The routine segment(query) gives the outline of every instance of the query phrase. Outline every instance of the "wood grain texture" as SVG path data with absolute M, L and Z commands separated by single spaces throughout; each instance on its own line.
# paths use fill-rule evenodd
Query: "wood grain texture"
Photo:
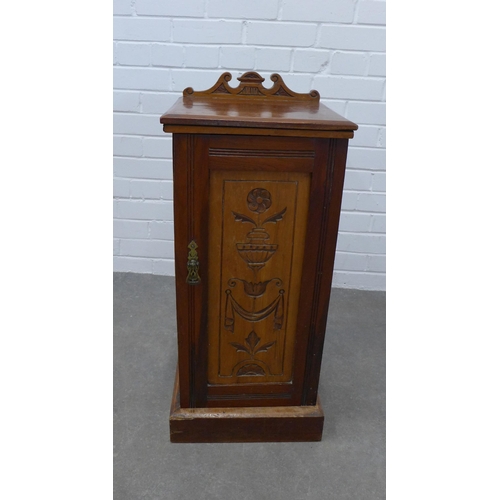
M 236 79 L 241 83 L 235 88 L 227 83 L 232 80 L 232 75 L 228 72 L 223 73 L 216 82 L 210 89 L 202 91 L 196 91 L 191 87 L 186 88 L 182 94 L 186 97 L 206 97 L 218 99 L 230 97 L 241 99 L 254 99 L 292 100 L 296 101 L 317 102 L 320 98 L 319 94 L 315 89 L 306 94 L 292 91 L 285 83 L 280 75 L 276 73 L 272 74 L 270 78 L 273 83 L 272 88 L 267 88 L 262 85 L 264 78 L 258 73 L 252 71 L 245 73 Z
M 301 400 L 300 379 L 290 380 L 296 353 L 296 321 L 299 301 L 303 251 L 306 244 L 306 223 L 308 219 L 310 182 L 316 154 L 317 140 L 306 138 L 295 139 L 291 148 L 289 139 L 281 137 L 232 137 L 210 136 L 208 149 L 211 184 L 210 201 L 210 262 L 209 351 L 209 385 L 207 391 L 207 406 L 266 406 L 299 405 Z M 266 224 L 269 244 L 278 246 L 275 253 L 257 273 L 258 277 L 253 277 L 253 272 L 235 246 L 244 243 L 253 226 L 250 222 L 244 223 L 235 219 L 233 212 L 259 217 L 248 208 L 246 199 L 249 192 L 259 186 L 273 192 L 275 185 L 284 189 L 273 202 L 262 214 L 261 223 L 269 216 L 282 212 L 291 203 L 290 208 L 280 220 Z M 252 310 L 252 301 L 258 302 L 253 309 L 260 312 L 270 303 L 270 297 L 279 298 L 276 292 L 280 290 L 289 291 L 283 295 L 286 314 L 280 330 L 274 330 L 274 313 L 241 336 L 240 328 L 250 324 L 238 315 L 233 315 L 236 327 L 231 333 L 224 328 L 226 299 L 225 290 L 235 290 L 236 300 L 248 310 Z M 228 365 L 235 360 L 244 364 L 245 358 L 251 357 L 251 340 L 248 336 L 253 330 L 257 336 L 256 350 L 266 347 L 266 351 L 255 354 L 263 362 L 273 354 L 279 360 L 285 354 L 286 369 L 282 374 L 259 379 L 259 374 L 240 378 L 233 373 L 225 379 L 216 375 L 215 360 L 222 357 Z M 230 210 L 222 186 L 223 181 L 230 187 L 240 189 L 237 205 Z M 253 300 L 251 283 L 266 287 L 261 296 Z M 223 228 L 229 229 L 224 256 L 221 241 Z M 281 240 L 290 243 L 288 252 L 272 239 Z M 288 285 L 276 288 L 281 273 Z M 220 338 L 226 342 L 226 350 L 220 353 Z M 299 307 L 310 309 L 310 302 L 307 298 Z M 230 278 L 236 278 L 233 288 L 228 285 Z M 223 222 L 221 214 L 224 206 L 226 216 Z M 241 296 L 245 288 L 250 297 Z M 266 372 L 265 365 L 259 364 L 262 369 Z
M 174 139 L 174 204 L 176 223 L 176 273 L 178 284 L 179 349 L 181 406 L 186 407 L 290 406 L 315 403 L 324 334 L 339 217 L 347 141 L 301 138 L 291 142 L 286 138 L 240 136 L 176 135 Z M 200 263 L 200 285 L 191 286 L 185 283 L 187 246 L 192 239 L 196 240 Z M 249 209 L 248 195 L 259 188 L 271 198 L 261 212 Z M 254 242 L 269 247 L 262 264 L 250 261 L 264 258 L 262 252 L 245 249 Z M 266 240 L 251 240 L 260 233 L 265 235 Z
M 170 413 L 170 439 L 172 443 L 268 442 L 294 442 L 321 441 L 324 422 L 324 414 L 319 399 L 315 406 L 259 407 L 233 408 L 181 408 L 178 379 L 176 374 Z
M 254 72 L 243 75 L 240 79 L 241 84 L 236 90 L 226 84 L 231 78 L 230 73 L 224 73 L 212 88 L 205 91 L 193 91 L 190 87 L 184 91 L 184 97 L 179 99 L 160 119 L 165 132 L 181 133 L 186 130 L 181 127 L 191 126 L 190 133 L 233 134 L 296 135 L 299 130 L 304 135 L 329 137 L 352 136 L 357 125 L 341 116 L 319 102 L 319 95 L 315 90 L 307 94 L 299 94 L 288 89 L 279 75 L 273 74 L 275 85 L 270 89 L 265 89 L 262 85 L 263 78 Z
M 175 248 L 179 365 L 170 421 L 172 442 L 281 441 L 320 440 L 324 418 L 317 396 L 340 214 L 348 141 L 358 126 L 320 104 L 317 93 L 297 94 L 286 87 L 278 75 L 272 88 L 263 88 L 261 75 L 251 72 L 242 76 L 238 88 L 228 87 L 228 74 L 223 75 L 210 90 L 199 92 L 187 89 L 184 96 L 160 119 L 165 131 L 173 133 Z
M 316 276 L 312 301 L 314 306 L 309 322 L 308 346 L 306 352 L 306 369 L 303 377 L 304 383 L 303 394 L 301 404 L 315 404 L 317 395 L 330 297 L 339 224 L 348 144 L 348 140 L 336 140 L 326 143 L 327 155 L 325 160 L 326 170 L 323 197 L 324 202 L 319 229 L 319 236 L 318 254 L 316 264 Z
M 296 318 L 299 305 L 299 294 L 307 217 L 310 173 L 219 171 L 211 172 L 210 195 L 210 250 L 209 277 L 211 292 L 209 299 L 209 384 L 241 384 L 291 381 Z
M 254 128 L 243 126 L 214 126 L 206 125 L 202 126 L 192 125 L 170 125 L 168 123 L 162 126 L 165 133 L 195 134 L 226 135 L 246 135 L 273 137 L 305 137 L 316 138 L 320 137 L 325 138 L 352 138 L 355 134 L 350 130 L 306 130 L 298 128 L 297 129 L 273 128 L 257 128 L 258 125 Z
M 203 138 L 191 135 L 175 135 L 173 141 L 174 210 L 176 223 L 174 227 L 175 236 L 176 299 L 178 330 L 178 348 L 180 363 L 180 384 L 181 404 L 186 407 L 203 406 L 206 400 L 206 334 L 208 281 L 202 270 L 208 270 L 208 260 L 207 242 L 208 213 L 204 208 L 208 203 L 208 169 L 203 167 Z M 200 285 L 191 285 L 187 283 L 188 272 L 187 261 L 190 241 L 195 241 L 198 246 L 197 250 L 200 267 Z

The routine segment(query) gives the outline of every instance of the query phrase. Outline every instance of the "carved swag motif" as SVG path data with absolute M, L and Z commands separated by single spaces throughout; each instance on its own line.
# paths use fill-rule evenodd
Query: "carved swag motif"
M 282 279 L 275 278 L 262 282 L 257 280 L 257 274 L 266 264 L 276 252 L 278 245 L 270 243 L 270 235 L 264 230 L 264 225 L 270 223 L 277 223 L 282 220 L 286 212 L 286 208 L 266 218 L 261 223 L 261 216 L 272 206 L 272 200 L 270 192 L 263 188 L 255 188 L 247 194 L 247 206 L 250 211 L 257 215 L 253 217 L 232 211 L 236 222 L 253 224 L 252 230 L 246 234 L 246 243 L 236 243 L 236 248 L 240 256 L 254 273 L 254 282 L 249 282 L 240 278 L 233 278 L 228 281 L 229 287 L 234 288 L 238 282 L 242 282 L 244 294 L 253 298 L 253 309 L 249 311 L 239 304 L 233 295 L 231 289 L 226 290 L 225 316 L 224 323 L 225 329 L 234 333 L 235 313 L 246 321 L 253 323 L 258 322 L 274 314 L 274 325 L 273 330 L 281 330 L 284 314 L 284 289 L 280 289 L 278 296 L 262 309 L 255 311 L 255 298 L 265 295 L 268 284 L 275 281 L 277 287 L 282 287 Z M 277 341 L 271 341 L 257 348 L 260 338 L 253 329 L 245 339 L 245 344 L 236 342 L 229 342 L 238 352 L 246 352 L 250 357 L 247 363 L 234 365 L 233 371 L 239 366 L 236 376 L 265 376 L 265 372 L 261 365 L 268 366 L 261 360 L 255 360 L 256 354 L 267 352 Z

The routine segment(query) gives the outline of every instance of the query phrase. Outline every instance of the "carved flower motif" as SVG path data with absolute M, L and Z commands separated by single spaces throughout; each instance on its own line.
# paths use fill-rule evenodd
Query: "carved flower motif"
M 259 214 L 265 212 L 272 204 L 270 192 L 265 189 L 259 188 L 254 189 L 248 194 L 247 199 L 248 208 L 252 211 Z

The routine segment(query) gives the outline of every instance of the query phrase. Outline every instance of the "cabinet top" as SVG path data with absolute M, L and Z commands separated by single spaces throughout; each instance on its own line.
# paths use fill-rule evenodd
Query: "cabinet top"
M 271 88 L 266 88 L 261 84 L 264 80 L 257 72 L 248 72 L 238 78 L 240 85 L 235 88 L 227 84 L 232 78 L 231 74 L 226 72 L 221 75 L 215 85 L 204 91 L 194 91 L 191 87 L 184 89 L 183 96 L 160 119 L 165 132 L 206 133 L 252 133 L 252 129 L 257 133 L 267 133 L 293 135 L 306 135 L 351 137 L 358 126 L 320 103 L 319 93 L 314 90 L 307 94 L 296 93 L 288 88 L 279 74 L 272 74 L 271 79 L 274 83 Z

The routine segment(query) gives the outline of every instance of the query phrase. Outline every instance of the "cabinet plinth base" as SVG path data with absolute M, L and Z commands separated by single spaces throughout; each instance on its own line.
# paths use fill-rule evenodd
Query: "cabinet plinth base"
M 170 415 L 170 441 L 174 443 L 272 442 L 297 442 L 320 441 L 322 437 L 324 414 L 319 399 L 315 406 L 249 407 L 227 408 L 180 408 L 179 401 L 179 390 L 178 381 L 176 377 Z

